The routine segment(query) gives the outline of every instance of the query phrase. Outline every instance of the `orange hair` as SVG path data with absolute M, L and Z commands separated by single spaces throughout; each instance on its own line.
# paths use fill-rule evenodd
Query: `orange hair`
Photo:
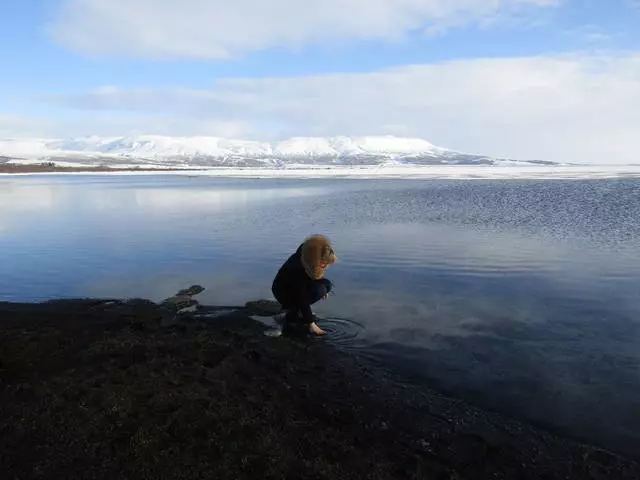
M 306 272 L 310 278 L 317 280 L 323 278 L 327 267 L 332 264 L 336 263 L 337 257 L 329 240 L 324 235 L 312 235 L 305 240 L 302 246 L 301 257 L 302 263 Z

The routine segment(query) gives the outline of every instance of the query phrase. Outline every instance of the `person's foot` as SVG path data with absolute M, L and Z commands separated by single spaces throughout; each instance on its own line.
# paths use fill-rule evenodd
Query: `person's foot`
M 312 322 L 310 325 L 310 332 L 320 336 L 321 335 L 325 335 L 327 332 L 319 327 L 315 322 Z

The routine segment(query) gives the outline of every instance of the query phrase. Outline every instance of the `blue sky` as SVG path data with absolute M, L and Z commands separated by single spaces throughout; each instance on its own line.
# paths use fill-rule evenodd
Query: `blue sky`
M 640 2 L 627 0 L 333 0 L 301 2 L 294 0 L 31 0 L 27 2 L 5 2 L 0 8 L 0 60 L 0 133 L 1 137 L 153 134 L 226 136 L 261 139 L 321 135 L 391 135 L 420 137 L 446 147 L 498 156 L 617 163 L 640 163 L 640 134 Z

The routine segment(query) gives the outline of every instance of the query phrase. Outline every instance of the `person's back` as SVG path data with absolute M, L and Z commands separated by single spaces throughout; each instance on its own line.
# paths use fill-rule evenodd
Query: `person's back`
M 314 333 L 321 335 L 326 333 L 317 326 L 315 316 L 311 310 L 311 305 L 323 298 L 326 298 L 332 287 L 332 283 L 324 277 L 327 268 L 338 260 L 336 256 L 330 241 L 323 235 L 313 235 L 305 240 L 278 270 L 272 285 L 272 291 L 275 297 L 286 311 L 285 320 L 285 326 L 300 325 L 305 325 Z

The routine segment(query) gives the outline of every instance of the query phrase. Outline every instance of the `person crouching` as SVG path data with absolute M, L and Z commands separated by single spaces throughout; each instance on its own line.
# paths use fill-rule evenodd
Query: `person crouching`
M 311 309 L 311 305 L 322 299 L 326 299 L 332 288 L 332 282 L 324 277 L 327 268 L 338 260 L 329 239 L 322 235 L 312 235 L 306 239 L 281 267 L 275 276 L 272 286 L 272 293 L 285 311 L 284 325 L 285 329 L 301 326 L 308 328 L 310 332 L 320 335 L 327 333 L 316 324 L 316 318 Z

